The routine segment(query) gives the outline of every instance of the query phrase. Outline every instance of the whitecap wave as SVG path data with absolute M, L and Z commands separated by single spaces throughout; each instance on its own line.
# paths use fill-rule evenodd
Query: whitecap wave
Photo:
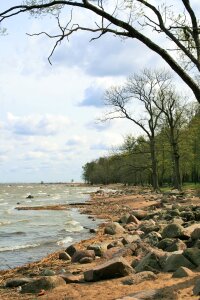
M 80 223 L 74 220 L 69 221 L 65 222 L 65 223 L 66 226 L 65 231 L 70 232 L 78 232 L 82 230 L 83 230 L 83 228 L 80 224 Z
M 27 244 L 23 245 L 19 245 L 8 247 L 0 247 L 0 252 L 4 252 L 17 250 L 21 249 L 30 248 L 34 248 L 40 246 L 40 244 Z
M 71 237 L 67 237 L 63 239 L 58 241 L 57 244 L 57 245 L 62 246 L 64 246 L 68 244 L 73 241 L 73 238 Z
M 7 225 L 11 224 L 13 222 L 9 221 L 2 221 L 1 223 L 0 221 L 0 226 Z

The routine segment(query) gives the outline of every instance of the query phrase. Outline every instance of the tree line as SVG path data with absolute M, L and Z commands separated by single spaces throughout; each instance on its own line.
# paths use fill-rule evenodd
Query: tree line
M 123 143 L 115 153 L 88 163 L 83 168 L 83 177 L 86 182 L 93 184 L 123 183 L 126 184 L 151 184 L 154 190 L 158 190 L 162 186 L 166 184 L 170 185 L 175 188 L 181 190 L 182 184 L 187 181 L 194 182 L 198 182 L 200 178 L 200 106 L 194 102 L 189 102 L 187 98 L 178 93 L 176 88 L 173 83 L 173 78 L 171 74 L 164 70 L 155 70 L 145 69 L 138 74 L 134 74 L 128 77 L 124 85 L 111 87 L 105 94 L 105 104 L 108 109 L 103 119 L 110 120 L 117 118 L 125 118 L 141 128 L 144 134 L 138 137 L 130 135 L 126 136 Z M 134 109 L 140 102 L 140 116 Z

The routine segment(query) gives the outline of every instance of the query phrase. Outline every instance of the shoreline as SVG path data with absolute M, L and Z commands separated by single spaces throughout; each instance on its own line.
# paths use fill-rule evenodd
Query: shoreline
M 79 250 L 83 250 L 92 244 L 105 243 L 111 243 L 117 238 L 124 236 L 124 234 L 109 236 L 104 234 L 105 221 L 118 221 L 120 217 L 132 210 L 146 210 L 159 209 L 161 194 L 150 193 L 149 188 L 148 190 L 133 188 L 125 189 L 122 192 L 118 190 L 108 193 L 101 189 L 95 193 L 91 193 L 90 198 L 85 202 L 88 204 L 80 203 L 70 204 L 66 209 L 77 208 L 81 214 L 86 214 L 90 218 L 96 218 L 104 220 L 97 229 L 94 235 L 90 238 L 79 242 L 75 244 Z M 173 298 L 175 294 L 173 283 L 171 279 L 171 274 L 167 273 L 160 273 L 154 281 L 145 280 L 128 288 L 121 284 L 122 278 L 103 281 L 96 283 L 89 284 L 85 283 L 83 284 L 74 282 L 67 284 L 66 288 L 57 288 L 51 291 L 45 291 L 45 295 L 40 297 L 46 299 L 45 296 L 49 299 L 65 299 L 65 292 L 73 299 L 119 299 L 129 294 L 133 291 L 145 290 L 145 287 L 161 289 L 164 285 L 168 286 L 167 295 L 165 299 L 183 299 L 181 298 Z M 80 264 L 68 262 L 58 259 L 59 253 L 64 251 L 62 249 L 51 254 L 36 262 L 24 265 L 10 270 L 0 271 L 0 277 L 1 285 L 5 283 L 8 279 L 21 276 L 30 276 L 36 277 L 40 276 L 42 270 L 47 268 L 59 273 L 59 270 L 67 268 L 67 271 L 74 275 L 80 275 L 88 269 L 108 260 L 104 257 L 100 258 L 88 264 Z M 16 289 L 8 289 L 0 288 L 0 299 L 15 299 L 34 299 L 35 296 L 30 294 L 22 294 Z M 185 282 L 184 299 L 191 299 L 191 290 Z M 113 295 L 105 292 L 109 285 L 116 290 Z M 192 196 L 189 202 L 200 204 L 199 199 Z M 195 273 L 191 278 L 191 287 L 194 282 L 195 278 L 198 274 Z M 125 258 L 130 262 L 134 258 L 128 254 Z M 100 286 L 104 289 L 99 296 L 97 292 Z M 87 284 L 88 294 L 84 294 L 85 287 L 83 286 Z M 179 279 L 183 287 L 186 279 Z M 192 299 L 198 299 L 194 295 Z M 72 289 L 77 288 L 79 292 Z

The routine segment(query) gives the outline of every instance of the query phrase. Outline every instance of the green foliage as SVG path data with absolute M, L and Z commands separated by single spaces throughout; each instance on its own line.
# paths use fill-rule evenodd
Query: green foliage
M 131 135 L 124 136 L 124 142 L 119 148 L 119 152 L 106 157 L 102 157 L 83 166 L 83 179 L 90 184 L 98 184 L 121 183 L 128 185 L 146 185 L 151 183 L 151 163 L 148 139 L 142 136 L 136 138 Z M 181 137 L 179 146 L 180 154 L 180 165 L 181 177 L 183 184 L 183 189 L 190 188 L 200 189 L 200 107 L 198 106 L 192 117 L 188 119 L 188 123 L 181 129 Z M 172 185 L 173 163 L 172 164 L 171 146 L 165 128 L 160 128 L 160 130 L 156 136 L 156 152 L 158 164 L 158 170 L 159 184 L 163 192 L 169 190 Z

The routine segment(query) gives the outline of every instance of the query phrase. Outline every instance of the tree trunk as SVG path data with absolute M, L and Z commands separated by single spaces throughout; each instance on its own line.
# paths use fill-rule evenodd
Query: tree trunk
M 176 189 L 181 190 L 181 184 L 180 167 L 180 157 L 178 149 L 178 145 L 174 138 L 174 137 L 173 133 L 171 137 L 172 138 L 172 142 L 171 144 L 172 148 L 173 166 L 173 187 Z
M 152 171 L 152 183 L 153 189 L 154 191 L 158 191 L 159 189 L 158 178 L 157 167 L 157 163 L 155 147 L 155 142 L 154 138 L 150 140 L 150 149 L 151 155 Z

